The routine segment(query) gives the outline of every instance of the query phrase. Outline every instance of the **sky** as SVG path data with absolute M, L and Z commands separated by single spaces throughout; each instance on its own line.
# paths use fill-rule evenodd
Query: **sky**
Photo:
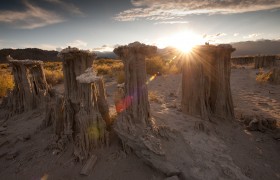
M 280 0 L 166 0 L 66 0 L 1 0 L 0 7 L 0 48 L 39 48 L 49 50 L 57 50 L 70 46 L 85 49 L 105 51 L 110 51 L 116 46 L 130 43 L 136 41 L 161 46 L 160 42 L 168 37 L 173 37 L 174 34 L 184 32 L 193 32 L 185 37 L 184 41 L 193 40 L 190 36 L 195 35 L 201 37 L 206 41 L 214 44 L 219 43 L 227 43 L 243 41 L 253 41 L 261 39 L 280 40 Z M 163 45 L 167 46 L 168 42 Z

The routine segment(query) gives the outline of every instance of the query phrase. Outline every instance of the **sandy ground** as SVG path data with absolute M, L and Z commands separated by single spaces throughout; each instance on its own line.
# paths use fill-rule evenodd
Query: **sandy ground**
M 174 162 L 189 179 L 254 179 L 258 180 L 267 179 L 272 180 L 280 179 L 280 141 L 273 139 L 275 131 L 257 132 L 250 132 L 245 130 L 245 126 L 237 119 L 242 115 L 262 114 L 280 120 L 280 85 L 260 84 L 255 81 L 256 70 L 250 69 L 233 69 L 231 77 L 232 92 L 237 120 L 233 122 L 210 123 L 184 114 L 180 111 L 180 105 L 181 75 L 160 76 L 148 83 L 149 90 L 154 95 L 150 102 L 152 114 L 157 124 L 166 125 L 177 133 L 176 139 L 163 145 L 169 155 L 169 160 Z M 95 167 L 89 176 L 83 176 L 79 174 L 83 164 L 75 161 L 72 155 L 73 147 L 69 146 L 63 153 L 55 154 L 50 147 L 54 138 L 51 127 L 43 130 L 38 129 L 44 117 L 44 110 L 40 109 L 30 112 L 15 116 L 4 123 L 3 117 L 5 112 L 2 108 L 0 112 L 0 179 L 88 179 L 104 180 L 125 179 L 141 180 L 146 179 L 156 180 L 165 179 L 164 175 L 149 167 L 133 154 L 125 154 L 122 150 L 120 143 L 115 134 L 111 134 L 111 140 L 110 147 L 101 149 L 96 152 L 98 159 Z M 115 81 L 107 81 L 106 85 L 111 111 L 114 112 L 113 97 L 116 86 Z M 59 85 L 55 89 L 62 94 L 63 86 Z M 199 128 L 202 123 L 204 128 Z

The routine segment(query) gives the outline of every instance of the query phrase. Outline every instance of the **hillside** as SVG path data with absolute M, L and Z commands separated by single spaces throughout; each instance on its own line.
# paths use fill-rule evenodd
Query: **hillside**
M 232 53 L 232 56 L 244 56 L 263 55 L 275 55 L 280 54 L 280 40 L 260 40 L 256 41 L 249 41 L 241 42 L 231 43 L 234 48 L 236 48 L 236 51 Z
M 251 41 L 239 42 L 231 43 L 234 48 L 236 48 L 236 50 L 232 55 L 233 57 L 242 56 L 266 55 L 275 55 L 280 54 L 280 40 L 261 40 L 257 41 Z M 60 61 L 57 57 L 58 51 L 51 50 L 53 51 L 44 50 L 36 48 L 28 48 L 24 49 L 4 49 L 0 50 L 0 63 L 6 62 L 6 57 L 9 55 L 15 59 L 28 59 L 48 61 Z M 163 49 L 158 49 L 158 54 L 160 54 L 163 58 L 167 58 L 168 59 L 173 58 L 176 51 L 173 47 L 167 47 Z M 102 58 L 107 58 L 114 59 L 118 57 L 112 52 L 107 52 L 93 51 L 98 55 L 97 59 Z
M 28 48 L 24 49 L 4 49 L 0 50 L 0 63 L 6 62 L 6 58 L 9 54 L 12 58 L 21 60 L 22 59 L 43 60 L 44 61 L 59 61 L 59 59 L 57 57 L 58 52 L 56 51 L 51 51 L 34 48 Z
M 51 50 L 53 51 L 39 49 L 37 48 L 28 48 L 24 49 L 1 49 L 0 52 L 0 63 L 4 63 L 7 62 L 6 58 L 9 54 L 12 58 L 20 60 L 25 59 L 39 60 L 46 61 L 60 61 L 57 56 L 58 52 L 58 51 Z M 104 52 L 94 51 L 97 55 L 98 56 L 97 59 L 102 58 L 108 58 L 112 59 L 116 58 L 116 55 L 112 52 Z

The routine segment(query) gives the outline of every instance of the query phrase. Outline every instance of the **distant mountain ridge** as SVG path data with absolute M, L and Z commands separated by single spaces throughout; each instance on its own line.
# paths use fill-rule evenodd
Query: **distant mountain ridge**
M 36 48 L 28 48 L 24 49 L 1 49 L 0 52 L 0 63 L 6 63 L 7 61 L 6 57 L 9 55 L 13 58 L 18 60 L 29 59 L 34 60 L 51 61 L 60 61 L 60 60 L 57 56 L 59 52 L 54 50 L 48 51 L 50 50 L 44 50 Z M 112 52 L 104 52 L 94 51 L 97 55 L 98 58 L 108 58 L 115 59 L 117 56 Z
M 244 56 L 267 55 L 280 55 L 280 40 L 259 40 L 257 41 L 251 41 L 239 42 L 231 43 L 234 48 L 236 48 L 236 50 L 232 55 L 233 57 Z M 49 61 L 59 61 L 58 56 L 57 58 L 58 51 L 51 50 L 53 51 L 44 50 L 36 48 L 28 48 L 24 49 L 1 49 L 0 52 L 0 63 L 7 62 L 6 58 L 9 54 L 12 58 L 21 60 L 24 59 L 38 60 Z M 172 52 L 174 52 L 174 48 L 169 47 L 162 49 L 158 49 L 158 54 L 164 57 L 172 58 Z M 97 54 L 98 58 L 98 59 L 103 58 L 109 58 L 114 59 L 118 57 L 112 52 L 107 52 L 93 51 Z
M 241 42 L 231 43 L 234 48 L 236 48 L 236 51 L 232 53 L 232 56 L 236 57 L 237 56 L 246 56 L 265 55 L 279 55 L 280 53 L 280 40 L 260 40 L 256 41 L 249 41 Z
M 7 62 L 6 58 L 9 54 L 12 58 L 20 60 L 25 59 L 37 60 L 50 61 L 59 61 L 58 57 L 57 56 L 58 52 L 53 50 L 53 51 L 44 50 L 36 48 L 28 48 L 24 49 L 1 49 L 0 52 L 0 62 Z

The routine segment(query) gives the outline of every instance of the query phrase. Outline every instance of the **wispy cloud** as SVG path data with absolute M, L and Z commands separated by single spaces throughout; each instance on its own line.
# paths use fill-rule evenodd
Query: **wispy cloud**
M 132 21 L 141 19 L 152 20 L 170 20 L 181 19 L 186 16 L 192 14 L 222 14 L 239 13 L 255 11 L 264 10 L 270 10 L 280 8 L 280 1 L 278 0 L 223 0 L 198 0 L 200 1 L 192 0 L 182 0 L 178 1 L 162 0 L 132 0 L 131 3 L 135 7 L 121 12 L 114 17 L 116 21 Z
M 83 48 L 87 47 L 87 42 L 85 42 L 81 40 L 74 40 L 73 42 L 67 43 L 67 46 L 75 47 L 79 48 Z
M 73 4 L 69 2 L 65 2 L 62 0 L 45 0 L 45 1 L 56 4 L 60 6 L 64 9 L 70 12 L 75 14 L 84 16 L 84 14 L 80 9 L 80 8 Z
M 28 43 L 24 44 L 17 48 L 37 48 L 45 50 L 56 50 L 57 48 L 57 46 L 52 44 L 35 44 Z
M 237 37 L 238 35 L 239 37 L 239 33 L 234 33 L 233 36 Z
M 187 24 L 190 22 L 186 21 L 162 21 L 154 23 L 155 25 L 162 24 Z
M 23 2 L 27 10 L 23 11 L 0 11 L 0 23 L 2 22 L 11 24 L 18 28 L 25 29 L 32 29 L 42 27 L 53 24 L 62 23 L 60 22 L 66 21 L 62 17 L 58 15 L 53 12 L 46 10 L 30 3 L 27 0 L 23 1 Z
M 243 38 L 248 39 L 250 39 L 258 37 L 262 34 L 259 33 L 252 33 L 254 34 L 250 34 L 246 36 L 243 36 Z
M 109 51 L 113 51 L 113 50 L 117 45 L 112 46 L 110 45 L 104 45 L 101 47 L 94 48 L 91 50 L 96 51 L 105 52 Z
M 203 35 L 203 37 L 207 42 L 218 43 L 221 41 L 219 40 L 222 36 L 223 37 L 228 35 L 225 33 L 218 33 L 216 34 L 210 34 L 212 35 L 207 34 Z

